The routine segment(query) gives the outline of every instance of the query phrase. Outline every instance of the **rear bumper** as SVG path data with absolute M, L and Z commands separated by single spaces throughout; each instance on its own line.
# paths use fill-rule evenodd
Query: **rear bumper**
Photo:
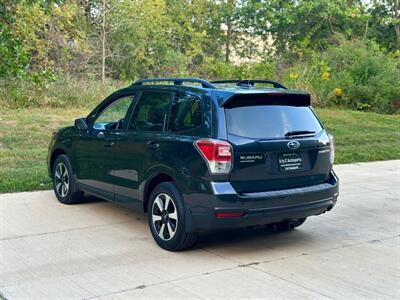
M 198 231 L 214 229 L 237 227 L 268 224 L 288 220 L 298 219 L 321 214 L 332 209 L 336 203 L 339 191 L 339 182 L 337 177 L 332 170 L 329 181 L 323 184 L 300 188 L 256 193 L 237 194 L 229 182 L 211 182 L 212 194 L 201 200 L 208 202 L 207 206 L 196 205 L 189 208 L 186 226 L 188 231 Z M 241 213 L 240 217 L 219 218 L 215 215 L 218 213 Z

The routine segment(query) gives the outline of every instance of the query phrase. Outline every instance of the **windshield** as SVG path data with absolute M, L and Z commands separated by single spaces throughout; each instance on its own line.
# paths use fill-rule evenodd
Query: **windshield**
M 257 105 L 255 106 L 245 106 L 230 108 L 225 108 L 226 121 L 227 125 L 227 130 L 229 134 L 258 139 L 264 139 L 285 138 L 288 134 L 297 132 L 302 133 L 317 133 L 321 131 L 322 127 L 312 111 L 310 107 L 306 107 L 277 105 Z

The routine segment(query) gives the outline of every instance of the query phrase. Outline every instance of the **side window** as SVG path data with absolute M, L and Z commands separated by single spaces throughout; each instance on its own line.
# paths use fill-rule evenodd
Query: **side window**
M 122 124 L 129 108 L 133 101 L 135 96 L 133 95 L 120 98 L 113 102 L 107 107 L 102 111 L 93 124 L 93 128 L 101 130 L 108 129 L 118 129 Z
M 173 132 L 181 131 L 189 129 L 194 128 L 202 124 L 202 118 L 200 98 L 192 95 L 186 94 L 178 94 L 176 96 L 171 109 L 170 119 L 169 126 L 169 130 Z
M 139 102 L 137 105 L 128 127 L 129 130 L 153 131 L 158 132 L 163 132 L 166 121 L 166 118 L 170 103 L 171 99 L 171 94 L 167 92 L 159 91 L 144 91 L 140 97 Z

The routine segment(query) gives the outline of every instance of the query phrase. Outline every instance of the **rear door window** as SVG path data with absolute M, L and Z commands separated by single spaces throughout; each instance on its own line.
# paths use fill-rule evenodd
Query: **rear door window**
M 138 103 L 133 114 L 128 127 L 129 130 L 148 131 L 159 132 L 163 132 L 166 124 L 166 120 L 170 104 L 172 94 L 170 92 L 158 91 L 144 91 L 141 95 Z
M 310 107 L 304 106 L 272 105 L 256 105 L 252 106 L 240 106 L 229 108 L 225 108 L 227 130 L 229 134 L 256 139 L 273 139 L 284 138 L 286 133 L 293 132 L 313 132 L 317 133 L 321 131 L 322 127 Z
M 186 130 L 198 127 L 202 124 L 202 118 L 200 98 L 196 96 L 188 94 L 177 94 L 173 102 L 171 109 L 169 124 L 169 130 L 173 132 L 177 132 Z

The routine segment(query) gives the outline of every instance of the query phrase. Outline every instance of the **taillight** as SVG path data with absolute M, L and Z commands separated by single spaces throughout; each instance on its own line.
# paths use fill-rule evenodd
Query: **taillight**
M 334 164 L 335 154 L 334 140 L 333 136 L 329 134 L 328 136 L 329 136 L 330 152 L 330 163 L 333 165 Z
M 226 174 L 230 172 L 232 164 L 232 148 L 230 144 L 226 141 L 214 140 L 197 140 L 194 144 L 205 160 L 212 174 Z

